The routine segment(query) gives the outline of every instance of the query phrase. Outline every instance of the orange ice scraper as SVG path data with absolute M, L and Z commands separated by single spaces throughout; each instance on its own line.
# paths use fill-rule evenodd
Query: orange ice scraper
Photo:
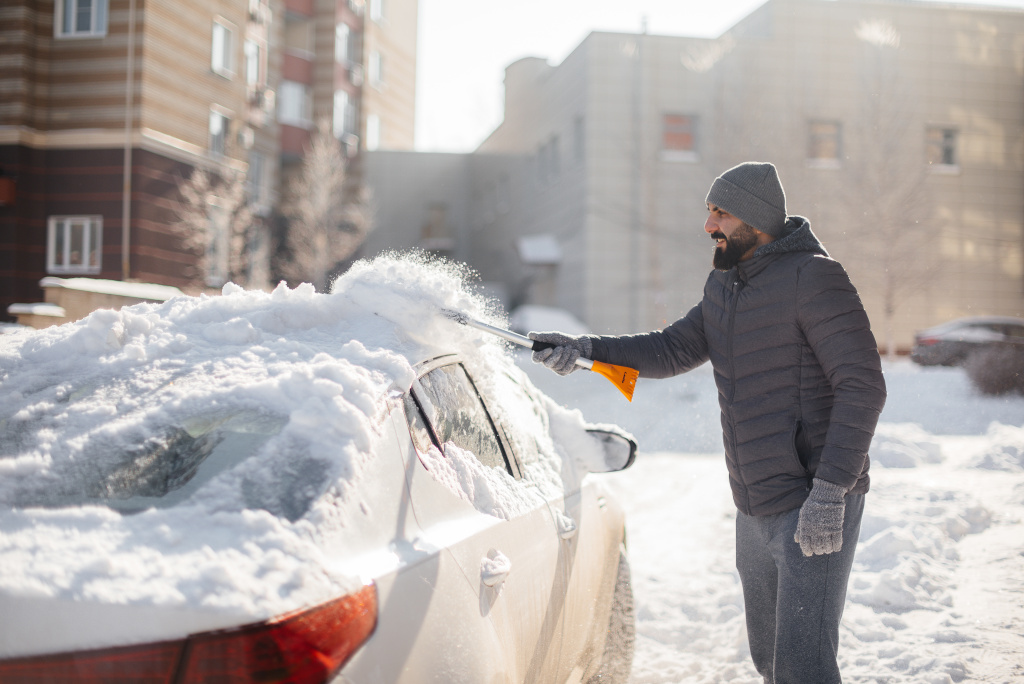
M 600 374 L 612 382 L 631 403 L 639 372 L 634 369 L 579 357 L 575 363 L 581 367 Z M 471 318 L 462 313 L 447 309 L 442 309 L 442 313 L 447 317 L 462 324 L 496 335 L 514 343 L 536 351 L 557 346 L 549 343 L 534 340 L 507 330 L 493 326 Z

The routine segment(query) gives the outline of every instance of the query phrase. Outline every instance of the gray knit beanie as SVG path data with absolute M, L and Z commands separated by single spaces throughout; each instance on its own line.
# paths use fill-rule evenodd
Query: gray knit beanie
M 706 202 L 717 206 L 758 230 L 776 238 L 782 237 L 787 217 L 785 194 L 774 165 L 766 162 L 744 162 L 722 173 L 714 182 L 706 198 Z

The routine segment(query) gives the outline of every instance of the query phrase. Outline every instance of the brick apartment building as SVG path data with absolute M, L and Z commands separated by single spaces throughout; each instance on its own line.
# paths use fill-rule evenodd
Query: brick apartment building
M 296 166 L 315 120 L 328 116 L 350 157 L 372 147 L 412 148 L 417 0 L 289 0 L 13 0 L 0 6 L 0 318 L 11 303 L 40 301 L 44 276 L 72 276 L 156 283 L 190 290 L 220 284 L 228 277 L 229 243 L 215 205 L 210 207 L 210 235 L 198 284 L 194 274 L 197 260 L 175 228 L 179 184 L 198 166 L 218 178 L 244 174 L 248 199 L 255 218 L 247 240 L 244 278 L 251 287 L 269 284 L 270 229 L 278 209 L 288 169 Z

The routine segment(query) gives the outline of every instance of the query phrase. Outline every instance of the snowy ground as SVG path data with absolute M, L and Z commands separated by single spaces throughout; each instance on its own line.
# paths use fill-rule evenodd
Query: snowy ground
M 483 354 L 505 354 L 432 312 L 440 305 L 484 315 L 448 275 L 385 260 L 353 269 L 340 286 L 343 296 L 323 297 L 307 286 L 255 294 L 228 285 L 224 297 L 188 299 L 96 313 L 79 323 L 3 340 L 0 352 L 0 444 L 0 471 L 0 567 L 0 598 L 86 598 L 116 603 L 232 610 L 255 619 L 338 594 L 310 527 L 339 501 L 355 521 L 368 514 L 353 484 L 366 460 L 372 397 L 413 378 L 407 360 L 387 349 L 419 349 L 440 338 Z M 921 369 L 900 361 L 885 367 L 890 396 L 872 449 L 872 482 L 841 637 L 841 658 L 846 682 L 1024 682 L 1024 397 L 978 397 L 959 369 Z M 616 422 L 639 437 L 642 453 L 630 471 L 600 476 L 620 493 L 628 514 L 628 535 L 638 609 L 638 641 L 632 681 L 637 684 L 738 682 L 760 684 L 747 653 L 740 588 L 734 568 L 733 508 L 723 461 L 716 393 L 709 367 L 667 381 L 639 381 L 632 404 L 602 377 L 582 371 L 562 379 L 519 353 L 516 359 L 542 390 L 593 422 Z M 21 496 L 53 497 L 53 478 L 74 496 L 82 482 L 79 452 L 110 459 L 158 423 L 196 418 L 236 397 L 234 408 L 286 418 L 279 445 L 249 467 L 226 472 L 183 506 L 124 516 L 96 507 L 24 511 Z M 293 441 L 313 461 L 317 495 L 330 485 L 330 497 L 279 498 L 281 468 L 292 462 Z M 116 376 L 138 392 L 100 392 L 99 377 Z M 400 335 L 378 310 L 409 320 L 417 336 Z M 18 431 L 34 415 L 51 416 L 52 429 Z M 7 637 L 24 631 L 24 624 L 8 619 Z
M 904 361 L 885 365 L 889 397 L 872 449 L 872 482 L 841 632 L 841 663 L 845 681 L 879 683 L 1024 682 L 1024 397 L 996 398 L 978 396 L 958 369 L 923 369 Z M 740 584 L 734 568 L 734 513 L 721 448 L 716 395 L 710 369 L 706 366 L 686 376 L 660 381 L 639 380 L 633 404 L 627 404 L 604 378 L 581 372 L 562 379 L 521 355 L 519 361 L 539 387 L 565 405 L 580 408 L 589 421 L 616 421 L 638 436 L 642 451 L 632 469 L 609 477 L 624 501 L 638 615 L 638 644 L 632 679 L 635 684 L 743 682 L 761 684 L 748 656 Z

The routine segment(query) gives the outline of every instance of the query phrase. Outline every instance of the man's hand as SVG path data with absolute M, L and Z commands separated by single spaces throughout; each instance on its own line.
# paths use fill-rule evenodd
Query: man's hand
M 581 357 L 588 358 L 592 352 L 592 343 L 588 336 L 574 336 L 556 332 L 531 332 L 527 335 L 530 339 L 555 345 L 553 348 L 547 348 L 532 352 L 533 361 L 544 365 L 560 375 L 568 375 L 579 367 L 575 365 L 576 360 Z
M 837 552 L 841 550 L 846 490 L 842 487 L 816 477 L 813 481 L 811 493 L 800 509 L 795 538 L 805 556 Z

